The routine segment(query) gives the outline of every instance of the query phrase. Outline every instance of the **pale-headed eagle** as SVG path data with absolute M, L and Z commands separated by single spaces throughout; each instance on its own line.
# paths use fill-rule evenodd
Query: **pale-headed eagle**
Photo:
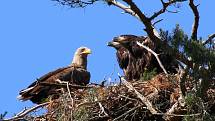
M 145 49 L 141 47 L 136 43 L 137 41 L 145 45 L 153 50 L 155 47 L 154 43 L 147 37 L 143 36 L 127 35 L 121 35 L 117 37 L 114 37 L 112 41 L 110 42 L 108 42 L 108 46 L 113 47 L 117 50 L 116 53 L 117 60 L 121 69 L 122 69 L 127 80 L 139 80 L 144 72 L 145 70 L 151 71 L 156 68 L 156 72 L 158 73 L 163 72 L 163 71 L 158 63 L 156 59 L 153 54 L 149 52 Z M 171 66 L 170 66 L 173 60 L 168 54 L 162 54 L 161 53 L 160 58 L 166 68 L 168 72 L 176 72 L 175 67 Z
M 72 63 L 69 66 L 57 69 L 57 70 L 50 72 L 41 77 L 34 82 L 25 89 L 21 90 L 19 94 L 18 99 L 25 101 L 26 100 L 30 100 L 34 103 L 38 103 L 37 104 L 41 103 L 50 96 L 55 94 L 56 92 L 60 87 L 57 87 L 48 85 L 44 85 L 41 83 L 58 83 L 59 80 L 68 82 L 71 84 L 82 85 L 86 85 L 89 83 L 90 79 L 90 72 L 87 71 L 87 57 L 91 52 L 91 50 L 89 48 L 85 47 L 81 47 L 77 49 L 74 55 Z

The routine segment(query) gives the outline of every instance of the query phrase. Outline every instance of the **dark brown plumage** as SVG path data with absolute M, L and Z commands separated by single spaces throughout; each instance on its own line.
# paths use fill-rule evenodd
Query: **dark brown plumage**
M 42 101 L 50 96 L 58 93 L 59 87 L 48 85 L 44 85 L 41 83 L 58 83 L 57 81 L 59 80 L 68 82 L 74 84 L 81 85 L 85 85 L 89 83 L 90 77 L 90 72 L 87 71 L 87 56 L 92 52 L 86 47 L 82 47 L 78 48 L 74 55 L 74 57 L 71 65 L 70 65 L 66 67 L 60 68 L 47 74 L 38 79 L 30 85 L 29 85 L 27 89 L 21 90 L 19 94 L 18 99 L 25 101 L 26 100 L 30 100 L 34 103 L 41 103 Z
M 148 37 L 131 35 L 122 35 L 118 37 L 115 37 L 112 41 L 108 43 L 108 46 L 114 47 L 117 51 L 116 52 L 117 60 L 121 69 L 123 69 L 124 74 L 127 80 L 139 80 L 144 72 L 145 71 L 147 70 L 150 71 L 155 68 L 156 68 L 158 73 L 162 72 L 162 70 L 159 65 L 157 61 L 153 55 L 145 49 L 136 44 L 137 41 L 147 46 L 152 49 L 155 49 L 155 45 L 154 44 Z M 161 58 L 160 58 L 163 63 L 164 61 L 164 65 L 167 69 L 167 70 L 172 72 L 172 71 L 176 69 L 171 67 L 167 65 L 171 63 L 167 61 L 172 61 L 173 59 L 167 55 L 160 55 Z

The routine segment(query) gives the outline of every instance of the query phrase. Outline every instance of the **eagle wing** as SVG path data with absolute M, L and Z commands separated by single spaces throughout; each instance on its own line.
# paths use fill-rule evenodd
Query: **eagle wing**
M 117 59 L 117 60 L 121 69 L 126 69 L 129 63 L 129 52 L 124 48 L 119 49 L 116 53 Z
M 89 83 L 90 77 L 90 73 L 86 70 L 80 67 L 77 67 L 73 65 L 70 66 L 61 68 L 60 68 L 54 71 L 48 73 L 41 77 L 31 84 L 29 85 L 27 89 L 21 90 L 18 97 L 19 99 L 24 101 L 29 99 L 34 103 L 40 103 L 50 95 L 56 94 L 57 92 L 56 90 L 60 88 L 55 86 L 49 85 L 44 85 L 42 84 L 43 82 L 48 83 L 57 83 L 56 80 L 58 79 L 62 81 L 67 81 L 65 82 L 73 83 L 79 85 L 85 85 Z

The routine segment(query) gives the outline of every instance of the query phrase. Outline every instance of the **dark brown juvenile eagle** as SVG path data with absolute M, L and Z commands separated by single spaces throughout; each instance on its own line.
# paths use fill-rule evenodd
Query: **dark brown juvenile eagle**
M 60 89 L 60 87 L 53 86 L 49 85 L 44 85 L 41 83 L 58 83 L 59 80 L 68 82 L 73 84 L 82 85 L 86 85 L 89 83 L 90 77 L 90 72 L 87 71 L 87 57 L 91 52 L 91 50 L 89 48 L 85 47 L 81 47 L 77 49 L 74 55 L 72 63 L 69 66 L 57 69 L 57 70 L 50 72 L 41 77 L 34 82 L 25 89 L 21 90 L 19 94 L 18 99 L 25 101 L 26 100 L 30 100 L 34 103 L 36 103 L 38 104 L 42 102 L 51 95 L 52 95 L 56 94 L 56 90 Z
M 141 47 L 136 43 L 137 41 L 147 46 L 153 50 L 154 48 L 155 50 L 155 46 L 154 44 L 148 37 L 131 35 L 121 35 L 117 37 L 114 37 L 112 41 L 108 43 L 108 46 L 114 47 L 117 51 L 116 52 L 117 60 L 121 69 L 123 69 L 124 74 L 127 80 L 139 80 L 144 72 L 145 71 L 147 70 L 150 71 L 156 68 L 156 70 L 158 73 L 162 72 L 162 70 L 159 65 L 157 61 L 153 55 L 145 49 Z M 167 55 L 161 55 L 162 58 L 160 58 L 162 62 L 164 62 L 165 66 L 169 72 L 175 70 L 175 68 L 169 68 L 168 64 L 170 65 L 171 60 L 172 62 L 172 58 Z

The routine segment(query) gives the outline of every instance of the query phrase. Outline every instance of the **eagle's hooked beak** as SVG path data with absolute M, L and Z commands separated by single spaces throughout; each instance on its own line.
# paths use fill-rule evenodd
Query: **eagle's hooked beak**
M 108 41 L 107 46 L 111 46 L 112 47 L 113 46 L 113 42 L 109 42 Z
M 81 53 L 84 54 L 91 54 L 92 53 L 90 49 L 86 49 Z
M 118 42 L 109 42 L 108 41 L 107 46 L 114 47 L 116 47 L 120 45 L 120 43 Z

